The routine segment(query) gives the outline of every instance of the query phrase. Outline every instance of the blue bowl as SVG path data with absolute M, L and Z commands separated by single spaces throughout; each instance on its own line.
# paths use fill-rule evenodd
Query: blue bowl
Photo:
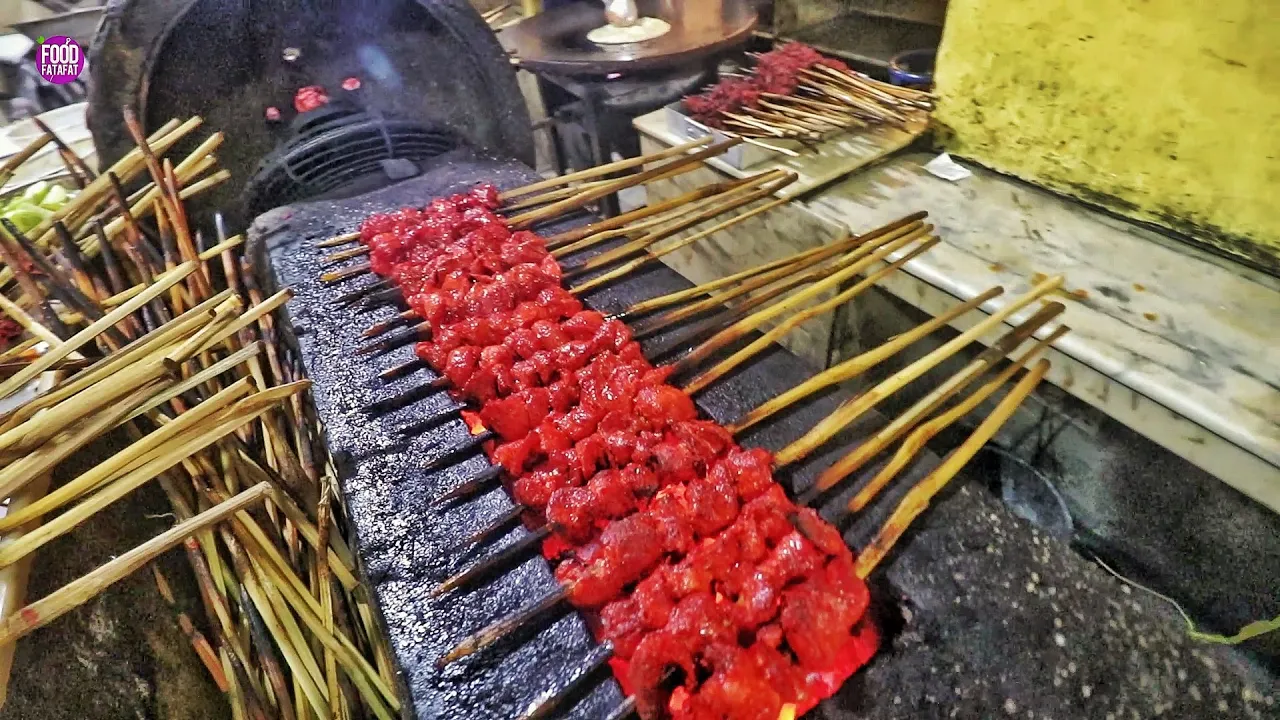
M 893 84 L 903 86 L 920 86 L 927 87 L 932 85 L 936 56 L 936 48 L 930 48 L 904 52 L 891 59 L 889 66 L 889 74 L 890 80 Z

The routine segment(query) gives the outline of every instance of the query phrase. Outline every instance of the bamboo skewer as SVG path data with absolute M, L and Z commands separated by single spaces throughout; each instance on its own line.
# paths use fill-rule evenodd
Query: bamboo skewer
M 898 372 L 870 390 L 844 403 L 800 438 L 775 454 L 775 462 L 780 466 L 788 465 L 805 457 L 827 441 L 838 431 L 884 399 L 944 360 L 966 345 L 997 326 L 1014 313 L 1062 285 L 1063 276 L 1054 276 L 1043 281 L 1022 296 L 942 346 Z
M 0 186 L 6 185 L 17 169 L 53 140 L 52 135 L 48 132 L 43 132 L 31 141 L 23 148 L 13 155 L 5 159 L 0 165 Z
M 964 303 L 954 306 L 944 313 L 874 348 L 833 366 L 795 387 L 749 411 L 740 420 L 725 426 L 731 434 L 737 434 L 773 415 L 803 398 L 832 385 L 858 377 L 922 338 L 1003 293 L 1003 287 L 994 287 Z
M 337 235 L 317 243 L 315 247 L 322 248 L 327 248 L 336 247 L 359 240 L 360 236 L 360 231 L 354 231 L 348 233 Z
M 824 292 L 839 285 L 900 248 L 904 247 L 931 231 L 933 227 L 916 222 L 887 232 L 856 248 L 848 259 L 857 261 L 786 299 L 735 323 L 689 353 L 674 364 L 673 376 L 684 373 L 715 353 L 771 319 L 814 298 Z
M 176 373 L 176 366 L 161 361 L 136 364 L 116 377 L 93 386 L 90 392 L 82 393 L 72 400 L 58 405 L 0 433 L 0 454 L 24 453 L 37 447 L 64 429 L 124 396 L 133 393 L 140 388 L 153 389 L 154 385 L 171 380 Z M 140 405 L 144 397 L 137 400 Z
M 39 286 L 30 272 L 25 269 L 17 257 L 4 239 L 0 237 L 0 258 L 16 277 L 20 288 L 33 302 L 34 310 L 38 315 L 44 326 L 61 339 L 69 336 L 69 331 L 61 322 L 52 306 L 44 297 Z
M 1042 360 L 1023 378 L 963 444 L 948 455 L 939 467 L 922 480 L 900 503 L 875 538 L 858 556 L 855 562 L 855 570 L 859 577 L 867 577 L 887 554 L 909 525 L 927 506 L 929 502 L 977 452 L 1013 414 L 1022 402 L 1040 382 L 1050 366 L 1048 361 Z
M 0 645 L 11 643 L 30 632 L 46 625 L 72 609 L 82 604 L 198 531 L 223 521 L 241 510 L 254 505 L 271 496 L 271 486 L 263 484 L 242 492 L 233 499 L 178 525 L 135 549 L 117 557 L 94 571 L 0 621 Z
M 649 354 L 656 358 L 685 352 L 700 343 L 705 342 L 716 333 L 739 322 L 772 303 L 785 301 L 784 296 L 797 288 L 817 281 L 846 264 L 838 261 L 829 267 L 822 267 L 791 275 L 759 292 L 714 313 L 704 319 L 686 326 L 685 330 Z M 667 330 L 676 323 L 694 317 L 701 303 L 658 316 L 636 326 L 633 332 L 633 338 L 643 338 Z
M 816 257 L 816 262 L 849 249 L 863 241 L 861 237 L 846 236 L 829 245 L 809 250 L 745 270 L 723 278 L 690 288 L 636 303 L 617 315 L 616 318 L 629 317 L 644 314 L 683 302 L 689 298 L 698 297 L 725 287 L 775 270 L 784 269 Z M 909 216 L 911 220 L 923 219 L 925 214 L 921 213 L 916 216 Z
M 63 322 L 91 326 L 64 341 L 3 295 L 0 305 L 33 335 L 0 357 L 0 377 L 16 372 L 2 389 L 12 389 L 35 370 L 62 369 L 76 373 L 0 420 L 0 485 L 34 491 L 25 471 L 54 465 L 110 428 L 121 424 L 136 442 L 31 511 L 14 504 L 3 528 L 81 501 L 16 543 L 0 545 L 0 561 L 29 558 L 31 551 L 146 481 L 139 472 L 157 473 L 180 523 L 197 517 L 191 499 L 202 509 L 257 480 L 296 493 L 308 511 L 281 492 L 260 516 L 241 515 L 225 530 L 253 536 L 247 541 L 248 564 L 229 565 L 222 553 L 236 551 L 208 528 L 196 531 L 199 541 L 184 542 L 214 634 L 204 637 L 181 611 L 177 621 L 213 678 L 227 690 L 233 716 L 256 720 L 328 717 L 328 711 L 391 720 L 400 704 L 390 691 L 391 665 L 361 587 L 350 569 L 355 562 L 330 520 L 323 540 L 307 514 L 318 506 L 304 484 L 319 482 L 311 453 L 316 431 L 300 423 L 306 408 L 291 399 L 290 368 L 277 348 L 269 314 L 290 298 L 287 291 L 265 299 L 238 267 L 235 250 L 244 242 L 220 232 L 218 246 L 207 248 L 187 221 L 182 200 L 227 178 L 211 155 L 222 136 L 211 137 L 179 164 L 162 154 L 200 122 L 170 122 L 140 144 L 155 149 L 150 158 L 141 146 L 94 180 L 70 156 L 63 158 L 86 188 L 55 218 L 13 253 L 27 253 L 38 270 L 25 303 L 33 307 L 52 298 Z M 269 612 L 274 624 L 269 644 L 250 645 L 244 633 Z M 101 360 L 86 362 L 75 349 L 90 339 L 111 351 Z M 221 414 L 227 387 L 247 419 Z M 147 173 L 152 181 L 127 197 L 123 185 Z M 336 582 L 331 593 L 320 593 L 321 563 Z M 285 397 L 263 407 L 273 392 L 290 395 L 287 414 L 274 409 Z M 291 661 L 288 670 L 263 658 L 276 650 Z M 46 340 L 57 359 L 32 351 L 38 339 Z M 246 312 L 237 292 L 246 287 L 255 306 Z M 323 692 L 310 697 L 303 689 L 313 675 Z M 250 599 L 243 588 L 261 579 L 263 591 Z M 234 290 L 213 294 L 223 277 Z M 218 276 L 206 265 L 211 259 L 222 264 Z M 9 267 L 0 269 L 0 281 L 15 276 Z M 253 386 L 272 389 L 245 396 Z
M 0 518 L 0 533 L 19 526 L 31 519 L 55 510 L 100 486 L 120 472 L 139 467 L 141 459 L 157 448 L 175 438 L 178 434 L 191 430 L 214 413 L 221 411 L 234 402 L 241 400 L 253 390 L 253 382 L 247 378 L 236 382 L 208 400 L 181 414 L 173 421 L 60 487 L 53 493 L 46 495 L 25 510 Z M 0 493 L 7 495 L 14 487 L 13 482 L 26 481 L 21 472 L 11 472 L 15 466 L 9 466 L 0 471 Z
M 673 244 L 651 252 L 642 257 L 628 262 L 619 267 L 572 288 L 571 293 L 575 295 L 583 294 L 609 282 L 620 278 L 666 255 L 693 244 L 707 237 L 790 202 L 790 198 L 779 198 L 743 213 L 720 222 L 710 228 L 697 232 Z M 773 187 L 767 187 L 756 191 L 746 197 L 744 204 L 772 195 L 777 189 Z
M 654 243 L 688 228 L 771 194 L 795 180 L 797 176 L 779 171 L 772 171 L 752 178 L 747 182 L 716 197 L 713 203 L 698 212 L 687 213 L 673 222 L 659 227 L 632 241 L 578 263 L 564 266 L 564 275 L 569 278 L 594 270 L 642 251 Z
M 55 347 L 27 368 L 0 384 L 0 397 L 6 397 L 67 356 L 104 331 L 135 311 L 147 302 L 161 294 L 195 270 L 195 263 L 186 263 L 173 271 L 167 273 L 149 288 L 112 311 L 99 320 L 64 342 Z
M 578 193 L 592 189 L 598 188 L 612 181 L 610 179 L 583 182 L 577 185 L 570 185 L 543 193 L 530 196 L 515 202 L 504 204 L 498 208 L 499 212 L 507 214 L 547 204 L 570 197 Z
M 0 430 L 7 430 L 16 424 L 30 418 L 38 411 L 52 406 L 117 373 L 164 348 L 191 334 L 208 321 L 210 314 L 216 306 L 231 296 L 227 291 L 192 309 L 149 334 L 142 337 L 83 371 L 56 385 L 54 389 L 30 402 L 11 414 L 0 427 Z
M 1019 345 L 1065 309 L 1060 303 L 1050 303 L 1042 308 L 1029 319 L 1006 333 L 989 348 L 982 352 L 962 369 L 929 393 L 870 439 L 825 470 L 810 487 L 800 495 L 801 502 L 808 504 L 879 453 L 890 443 L 979 377 L 1003 357 L 1015 350 Z M 1056 338 L 1061 332 L 1054 332 L 1049 341 Z
M 713 138 L 708 135 L 658 152 L 618 161 L 529 184 L 500 194 L 500 199 L 504 201 L 561 185 L 601 177 L 620 171 L 663 160 L 683 154 L 693 149 L 707 145 Z
M 437 661 L 437 666 L 442 668 L 465 657 L 472 655 L 496 643 L 538 618 L 552 611 L 568 598 L 572 590 L 572 586 L 559 586 L 530 605 L 507 617 L 501 619 L 463 639 Z
M 891 459 L 849 502 L 847 507 L 850 512 L 859 512 L 869 504 L 883 487 L 912 461 L 928 441 L 957 420 L 971 412 L 981 403 L 1002 387 L 1033 358 L 1067 332 L 1066 327 L 1061 327 L 1048 337 L 1031 348 L 990 381 L 976 390 L 954 407 L 919 426 L 904 439 Z M 909 427 L 903 422 L 904 427 L 883 430 L 873 440 L 884 447 Z M 918 421 L 923 415 L 911 417 L 910 422 Z
M 939 240 L 935 237 L 928 237 L 900 259 L 873 273 L 848 289 L 817 305 L 794 314 L 733 355 L 698 376 L 685 385 L 685 391 L 690 394 L 697 393 L 788 333 L 801 324 L 849 301 L 885 277 L 899 269 L 909 261 L 932 248 Z
M 705 149 L 689 155 L 684 155 L 666 164 L 625 177 L 600 187 L 592 189 L 580 194 L 510 218 L 509 225 L 513 228 L 526 228 L 568 211 L 580 208 L 591 202 L 615 193 L 623 189 L 648 182 L 659 176 L 675 170 L 691 171 L 702 161 L 723 153 L 740 142 L 741 140 L 731 139 L 710 146 Z
M 614 649 L 611 641 L 607 641 L 594 648 L 588 658 L 559 688 L 543 694 L 520 716 L 519 720 L 545 720 L 554 716 L 553 714 L 568 697 L 580 690 L 591 677 L 602 670 L 613 655 Z
M 633 336 L 643 337 L 671 325 L 712 309 L 720 307 L 732 300 L 762 288 L 768 288 L 737 307 L 754 306 L 759 298 L 768 299 L 800 285 L 809 283 L 846 265 L 849 260 L 836 262 L 827 267 L 817 267 L 820 263 L 847 252 L 880 236 L 882 228 L 860 236 L 847 237 L 829 245 L 804 252 L 689 289 L 636 304 L 614 317 L 619 319 L 680 303 L 741 280 L 746 280 L 735 288 L 704 297 L 686 305 L 646 319 L 633 326 Z M 902 220 L 915 221 L 925 215 L 918 214 Z M 772 285 L 782 279 L 782 285 Z M 810 268 L 815 268 L 806 273 L 801 272 Z
M 665 328 L 713 309 L 728 306 L 731 301 L 744 296 L 750 296 L 732 306 L 738 308 L 763 296 L 772 297 L 817 278 L 816 271 L 803 272 L 838 252 L 820 257 L 813 255 L 799 260 L 790 265 L 782 264 L 775 269 L 759 272 L 753 268 L 744 275 L 747 279 L 736 287 L 698 299 L 698 293 L 682 291 L 660 298 L 664 302 L 659 307 L 680 303 L 686 303 L 632 324 L 633 337 L 640 338 L 650 335 Z M 714 281 L 692 289 L 697 290 L 705 288 L 710 292 L 726 286 L 723 281 Z M 616 315 L 613 319 L 623 319 L 637 313 L 636 305 Z M 856 245 L 855 238 L 848 238 L 840 244 L 847 244 L 847 249 Z M 639 313 L 649 312 L 650 305 L 639 309 Z M 756 290 L 762 290 L 759 295 L 751 296 Z
M 54 346 L 62 342 L 60 338 L 35 320 L 24 310 L 0 293 L 0 309 L 13 320 L 22 326 L 24 330 L 31 334 L 35 340 Z M 70 358 L 77 360 L 83 359 L 82 355 L 77 352 L 69 353 Z M 39 355 L 31 356 L 32 361 L 38 359 Z M 26 362 L 23 367 L 29 366 L 32 362 Z
M 262 392 L 241 401 L 227 411 L 209 421 L 210 428 L 185 439 L 178 438 L 148 453 L 144 462 L 103 487 L 83 502 L 13 542 L 0 546 L 0 567 L 10 565 L 50 541 L 64 534 L 89 517 L 128 494 L 156 476 L 244 424 L 253 420 L 270 409 L 272 405 L 287 396 L 280 393 L 298 392 L 309 383 L 294 387 L 285 386 Z
M 589 247 L 596 242 L 585 242 L 595 236 L 625 227 L 634 228 L 634 223 L 675 211 L 740 187 L 756 179 L 756 177 L 723 181 L 703 186 L 670 199 L 638 208 L 632 211 L 547 237 L 546 242 L 547 248 L 553 251 L 553 256 L 560 257 Z M 598 239 L 611 239 L 614 235 L 608 235 Z

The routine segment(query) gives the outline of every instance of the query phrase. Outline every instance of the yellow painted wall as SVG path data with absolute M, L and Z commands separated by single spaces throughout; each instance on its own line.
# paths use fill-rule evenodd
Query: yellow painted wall
M 1199 240 L 1280 271 L 1280 0 L 950 0 L 936 75 L 939 99 L 935 117 L 945 130 L 950 151 L 992 168 L 1188 234 Z

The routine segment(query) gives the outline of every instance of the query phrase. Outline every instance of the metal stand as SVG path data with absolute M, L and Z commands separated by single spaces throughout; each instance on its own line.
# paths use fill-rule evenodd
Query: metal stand
M 552 162 L 557 173 L 601 165 L 612 161 L 614 152 L 625 158 L 639 155 L 639 136 L 631 125 L 634 118 L 662 107 L 697 89 L 714 77 L 714 65 L 663 72 L 659 74 L 648 73 L 621 77 L 575 77 L 549 73 L 537 73 L 539 88 L 550 121 L 546 128 L 550 134 L 554 150 Z M 610 195 L 601 202 L 600 214 L 609 217 L 619 214 L 618 197 Z

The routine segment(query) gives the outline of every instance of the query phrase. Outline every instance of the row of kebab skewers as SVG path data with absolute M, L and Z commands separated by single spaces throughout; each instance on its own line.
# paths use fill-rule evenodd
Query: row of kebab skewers
M 0 170 L 0 179 L 46 144 L 56 143 L 80 189 L 74 200 L 29 233 L 7 224 L 0 233 L 0 311 L 22 327 L 23 336 L 0 354 L 0 399 L 36 393 L 0 417 L 0 496 L 8 501 L 0 524 L 0 575 L 6 612 L 0 623 L 0 647 L 11 653 L 14 642 L 90 601 L 139 570 L 149 568 L 158 592 L 174 609 L 169 622 L 190 641 L 193 661 L 201 662 L 237 720 L 373 717 L 392 720 L 401 710 L 391 655 L 343 532 L 341 507 L 334 503 L 335 472 L 308 398 L 300 362 L 281 345 L 274 314 L 292 295 L 288 289 L 266 295 L 250 260 L 242 254 L 243 236 L 228 236 L 220 223 L 206 234 L 188 222 L 184 200 L 228 178 L 213 154 L 224 138 L 218 132 L 194 144 L 201 119 L 169 122 L 148 136 L 128 110 L 123 117 L 137 147 L 99 175 L 48 131 Z M 175 525 L 136 548 L 114 548 L 115 556 L 82 578 L 22 607 L 19 574 L 60 542 L 76 542 L 104 510 L 131 499 L 154 480 L 168 500 Z M 124 433 L 128 444 L 84 472 L 68 473 L 69 463 L 93 449 L 110 433 Z M 197 587 L 174 584 L 154 561 L 176 547 L 186 553 Z M 197 148 L 176 162 L 167 156 L 184 139 Z M 193 605 L 203 609 L 203 620 L 186 614 Z
M 702 188 L 677 198 L 546 238 L 530 230 L 625 186 L 685 173 L 729 144 L 699 149 L 697 143 L 505 192 L 491 186 L 366 220 L 359 230 L 320 245 L 360 244 L 329 256 L 330 262 L 367 259 L 324 276 L 332 284 L 371 274 L 381 279 L 341 297 L 339 303 L 402 307 L 395 320 L 369 327 L 368 355 L 414 343 L 416 359 L 383 373 L 390 380 L 431 367 L 439 376 L 367 410 L 379 414 L 448 390 L 455 406 L 404 431 L 418 434 L 461 413 L 474 435 L 433 466 L 482 448 L 493 465 L 439 499 L 455 504 L 502 482 L 516 507 L 469 540 L 482 546 L 521 520 L 531 531 L 526 537 L 442 582 L 436 594 L 466 589 L 538 551 L 554 565 L 557 589 L 463 640 L 439 660 L 445 665 L 482 650 L 566 604 L 583 612 L 601 645 L 569 683 L 551 690 L 525 717 L 548 717 L 592 670 L 607 662 L 629 697 L 614 717 L 772 720 L 806 712 L 832 693 L 876 652 L 877 634 L 868 617 L 865 579 L 913 519 L 1003 423 L 1048 370 L 1047 360 L 1036 361 L 964 443 L 906 495 L 873 542 L 855 558 L 836 529 L 806 506 L 898 442 L 890 462 L 855 495 L 848 511 L 862 510 L 920 452 L 926 441 L 993 396 L 1067 329 L 1059 327 L 1038 342 L 1032 338 L 1065 308 L 1049 301 L 957 373 L 820 475 L 799 497 L 790 498 L 772 476 L 813 453 L 884 399 L 1062 285 L 1051 277 L 933 352 L 844 403 L 804 436 L 775 453 L 737 446 L 733 436 L 825 388 L 857 376 L 1003 292 L 996 287 L 882 346 L 840 363 L 724 426 L 699 418 L 691 398 L 801 323 L 848 301 L 938 242 L 921 214 L 692 289 L 646 300 L 610 317 L 585 307 L 578 296 L 681 247 L 780 204 L 766 198 L 791 178 L 774 173 Z M 700 318 L 675 346 L 646 354 L 635 339 Z M 1000 360 L 1030 339 L 1032 346 L 996 373 Z M 642 164 L 651 167 L 617 180 L 607 175 Z M 710 227 L 664 244 L 673 234 L 715 221 Z M 662 365 L 656 358 L 691 345 L 693 349 Z M 755 208 L 716 222 L 717 217 L 761 200 Z
M 807 45 L 791 42 L 768 52 L 754 55 L 755 63 L 744 75 L 727 75 L 711 87 L 682 101 L 683 108 L 690 117 L 704 125 L 753 139 L 790 139 L 816 141 L 836 132 L 878 125 L 888 125 L 906 129 L 913 124 L 922 124 L 932 106 L 932 98 L 927 92 L 885 83 L 853 70 L 839 60 L 825 56 Z

